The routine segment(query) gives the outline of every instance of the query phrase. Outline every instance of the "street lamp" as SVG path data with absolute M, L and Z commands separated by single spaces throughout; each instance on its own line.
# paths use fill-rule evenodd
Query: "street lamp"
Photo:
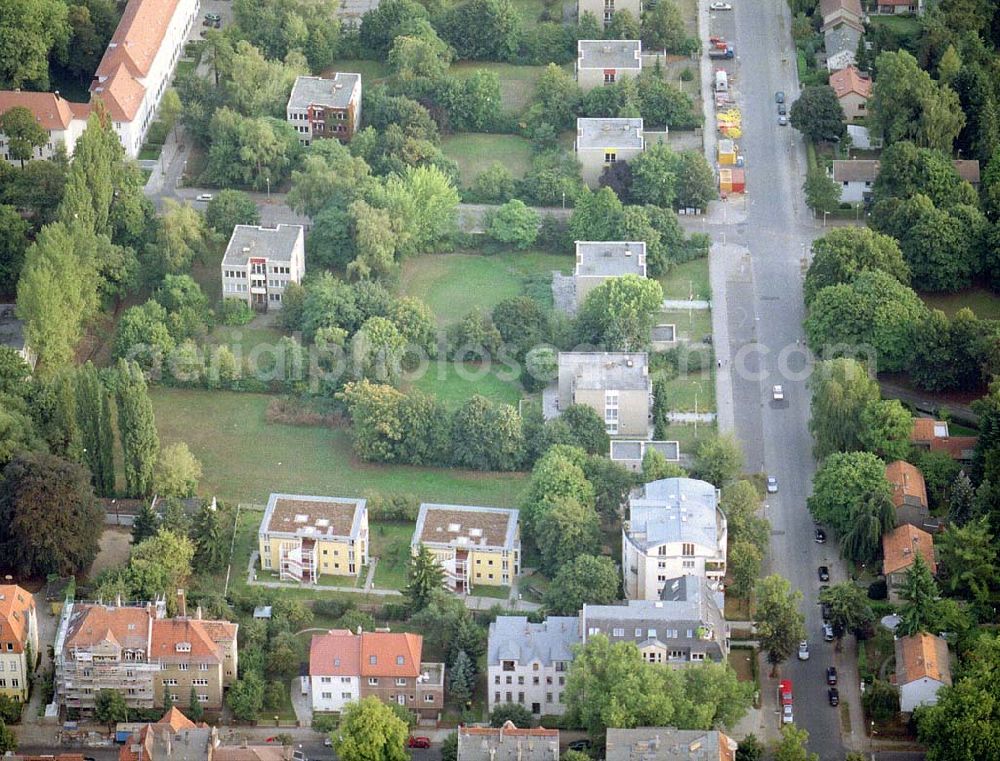
M 269 203 L 270 201 L 270 180 L 269 176 L 266 177 L 267 191 L 267 197 Z
M 826 228 L 827 224 L 827 217 L 830 212 L 828 211 L 824 211 L 823 214 L 823 227 Z

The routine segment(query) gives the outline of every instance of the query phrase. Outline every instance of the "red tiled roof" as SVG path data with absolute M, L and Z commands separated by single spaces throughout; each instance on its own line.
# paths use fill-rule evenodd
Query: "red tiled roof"
M 361 676 L 414 677 L 419 676 L 422 647 L 422 636 L 410 633 L 363 632 L 361 636 Z
M 104 102 L 112 119 L 116 121 L 130 121 L 134 119 L 141 105 L 145 92 L 145 87 L 135 78 L 128 71 L 124 64 L 119 64 L 103 82 L 95 82 L 92 86 L 92 92 Z
M 459 729 L 460 734 L 467 736 L 491 736 L 502 737 L 509 736 L 532 737 L 551 737 L 558 738 L 560 730 L 541 728 L 517 728 L 509 719 L 501 728 L 462 726 Z
M 946 684 L 952 684 L 947 641 L 942 638 L 925 633 L 920 633 L 913 636 L 900 637 L 895 643 L 896 657 L 896 675 L 898 684 L 906 684 L 927 677 Z
M 129 0 L 121 19 L 98 67 L 95 77 L 108 76 L 120 64 L 124 63 L 133 76 L 144 76 L 148 74 L 153 61 L 166 34 L 167 29 L 178 4 L 178 0 Z
M 929 533 L 909 524 L 905 524 L 884 535 L 882 540 L 884 560 L 883 565 L 883 573 L 887 575 L 906 570 L 912 565 L 915 553 L 919 553 L 926 562 L 932 573 L 936 572 L 936 565 L 934 557 L 933 538 Z
M 892 500 L 897 509 L 906 504 L 907 497 L 916 499 L 922 507 L 927 507 L 928 503 L 925 481 L 921 471 L 913 465 L 900 459 L 886 465 L 885 475 L 893 488 Z
M 858 69 L 852 65 L 831 74 L 829 78 L 829 85 L 833 88 L 838 99 L 852 93 L 867 99 L 871 94 L 872 82 L 870 78 L 862 76 Z
M 161 619 L 154 621 L 152 631 L 152 645 L 150 649 L 151 657 L 167 662 L 185 662 L 197 659 L 209 662 L 220 662 L 223 658 L 221 647 L 210 638 L 197 620 L 187 619 Z M 191 647 L 189 651 L 179 652 L 176 648 L 182 643 Z
M 0 91 L 0 114 L 16 107 L 23 107 L 31 111 L 39 125 L 46 130 L 66 130 L 74 118 L 85 118 L 89 111 L 89 104 L 73 104 L 59 96 L 51 93 L 12 91 Z
M 171 707 L 158 722 L 145 725 L 137 732 L 132 734 L 120 749 L 118 761 L 140 761 L 144 758 L 148 760 L 151 756 L 149 739 L 152 732 L 165 727 L 169 727 L 172 733 L 176 734 L 185 729 L 206 728 L 207 724 L 194 722 L 188 718 L 176 707 Z M 133 750 L 134 747 L 142 747 L 144 751 Z
M 21 653 L 27 641 L 30 611 L 34 608 L 34 599 L 31 593 L 15 584 L 0 585 L 0 640 L 13 642 L 14 652 Z
M 971 459 L 972 453 L 978 442 L 978 437 L 974 436 L 952 436 L 945 438 L 936 438 L 931 441 L 930 449 L 933 451 L 941 451 L 946 453 L 956 460 L 966 460 Z
M 69 626 L 65 646 L 67 650 L 75 648 L 88 648 L 106 640 L 116 643 L 121 647 L 133 649 L 148 647 L 149 625 L 153 617 L 152 613 L 147 607 L 118 607 L 95 604 L 81 604 L 74 610 Z
M 325 634 L 313 636 L 310 644 L 309 671 L 310 676 L 360 676 L 360 637 L 353 635 L 349 630 L 332 630 Z

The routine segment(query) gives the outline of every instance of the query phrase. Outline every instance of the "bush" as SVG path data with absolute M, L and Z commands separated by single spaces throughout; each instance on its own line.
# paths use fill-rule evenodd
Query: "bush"
M 878 579 L 869 585 L 867 594 L 870 599 L 875 600 L 885 600 L 887 597 L 887 585 L 885 579 Z
M 388 522 L 415 522 L 419 511 L 420 499 L 410 495 L 392 495 L 385 497 L 377 492 L 367 496 L 367 507 L 370 520 Z
M 250 306 L 244 301 L 237 299 L 225 299 L 223 303 L 221 311 L 222 313 L 221 320 L 224 325 L 231 326 L 239 326 L 247 324 L 252 321 L 255 315 Z
M 331 599 L 322 599 L 313 601 L 312 606 L 313 613 L 317 616 L 327 617 L 336 619 L 341 617 L 348 611 L 354 608 L 354 602 Z
M 339 725 L 339 716 L 334 714 L 318 714 L 314 713 L 311 724 L 313 731 L 323 734 L 331 734 Z
M 691 68 L 687 67 L 683 69 L 680 75 L 680 79 L 685 82 L 689 82 L 693 81 L 694 77 L 694 73 Z

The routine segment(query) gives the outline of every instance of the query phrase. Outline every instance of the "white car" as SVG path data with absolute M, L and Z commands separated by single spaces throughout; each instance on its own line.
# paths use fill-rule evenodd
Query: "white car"
M 784 399 L 783 386 L 778 384 L 772 386 L 772 397 L 774 401 L 781 401 Z
M 776 477 L 768 477 L 766 487 L 767 493 L 772 494 L 778 492 L 778 483 Z
M 798 654 L 798 659 L 803 661 L 808 660 L 810 656 L 808 642 L 804 640 L 799 643 Z
M 794 719 L 793 714 L 793 707 L 790 705 L 783 705 L 782 722 L 784 724 L 789 724 L 793 723 Z
M 711 10 L 721 11 L 725 11 L 732 10 L 733 7 L 732 4 L 724 2 L 713 2 L 709 6 Z
M 196 200 L 200 202 L 209 202 L 213 200 L 213 194 L 207 193 L 202 193 L 197 196 Z

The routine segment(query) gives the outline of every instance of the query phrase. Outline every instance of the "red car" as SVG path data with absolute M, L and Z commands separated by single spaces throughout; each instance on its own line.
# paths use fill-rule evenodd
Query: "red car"
M 421 736 L 410 736 L 408 740 L 408 747 L 413 748 L 419 748 L 426 749 L 431 747 L 431 742 L 429 738 Z
M 781 705 L 792 705 L 793 701 L 792 686 L 792 681 L 787 679 L 779 681 L 778 692 Z

